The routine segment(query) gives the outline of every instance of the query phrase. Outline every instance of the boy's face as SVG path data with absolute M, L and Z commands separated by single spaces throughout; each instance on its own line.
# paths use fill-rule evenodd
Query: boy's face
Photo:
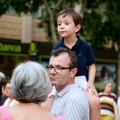
M 57 19 L 58 28 L 58 32 L 61 36 L 62 37 L 70 37 L 74 35 L 76 36 L 76 34 L 79 30 L 80 29 L 80 25 L 75 26 L 75 24 L 71 15 L 67 15 L 65 16 L 63 15 L 59 15 Z

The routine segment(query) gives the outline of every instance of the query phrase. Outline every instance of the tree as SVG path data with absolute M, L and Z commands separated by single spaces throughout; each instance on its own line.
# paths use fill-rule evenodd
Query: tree
M 81 0 L 77 1 L 79 0 L 74 0 L 74 3 L 72 0 L 66 1 L 68 0 L 58 0 L 60 1 L 56 0 L 48 0 L 50 1 L 46 0 L 41 1 L 43 2 L 42 5 L 43 6 L 42 9 L 43 12 L 42 17 L 41 17 L 44 28 L 45 28 L 46 25 L 48 29 L 47 32 L 48 30 L 48 34 L 46 34 L 50 37 L 47 37 L 51 39 L 49 40 L 54 44 L 58 43 L 58 42 L 60 38 L 58 34 L 57 35 L 56 25 L 57 27 L 56 20 L 56 14 L 60 11 L 65 8 L 70 7 L 74 8 L 75 4 L 76 3 L 81 4 L 86 3 L 84 2 L 88 0 Z M 80 10 L 83 10 L 83 6 L 82 9 Z M 44 24 L 48 23 L 47 24 L 47 25 Z M 47 13 L 46 11 L 47 9 Z
M 38 0 L 1 0 L 0 3 L 1 6 L 4 6 L 0 8 L 0 15 L 4 14 L 8 9 L 9 11 L 9 8 L 11 8 L 15 10 L 19 15 L 22 13 L 29 14 L 27 13 L 37 12 L 39 8 L 40 8 L 42 12 L 42 16 L 40 18 L 42 21 L 40 26 L 44 27 L 47 31 L 48 34 L 47 35 L 49 39 L 49 41 L 50 41 L 54 44 L 58 43 L 59 37 L 56 30 L 56 14 L 64 8 L 69 7 L 74 7 L 74 3 L 79 3 L 79 2 L 81 3 L 87 0 L 74 0 L 74 2 L 71 0 L 67 1 L 69 0 L 40 0 L 42 1 Z
M 64 8 L 68 7 L 72 7 L 78 8 L 80 7 L 75 7 L 78 6 L 78 5 L 81 7 L 78 10 L 83 18 L 83 26 L 80 34 L 83 37 L 89 42 L 91 43 L 93 47 L 97 48 L 101 48 L 108 47 L 109 49 L 113 49 L 114 45 L 116 49 L 118 54 L 118 77 L 117 77 L 120 83 L 120 33 L 119 35 L 120 27 L 120 0 L 74 0 L 74 3 L 73 0 L 25 0 L 0 0 L 0 15 L 4 14 L 9 8 L 13 8 L 18 14 L 21 14 L 23 12 L 26 14 L 38 11 L 39 7 L 40 7 L 42 12 L 42 16 L 39 18 L 42 20 L 42 24 L 40 26 L 45 27 L 43 28 L 47 29 L 47 35 L 50 37 L 48 37 L 53 44 L 57 43 L 59 39 L 59 36 L 57 35 L 56 28 L 56 14 L 61 10 Z M 111 46 L 112 44 L 112 48 Z
M 109 49 L 115 49 L 117 51 L 118 55 L 118 63 L 117 78 L 120 86 L 120 33 L 119 35 L 120 27 L 120 1 L 118 0 L 108 0 L 110 1 L 104 0 L 99 0 L 93 1 L 95 0 L 91 0 L 87 2 L 86 9 L 84 13 L 83 24 L 82 32 L 81 33 L 84 38 L 91 43 L 93 47 L 98 48 L 102 48 L 107 47 Z
M 8 9 L 9 7 L 9 0 L 8 1 L 6 0 L 0 0 L 0 15 L 4 14 Z

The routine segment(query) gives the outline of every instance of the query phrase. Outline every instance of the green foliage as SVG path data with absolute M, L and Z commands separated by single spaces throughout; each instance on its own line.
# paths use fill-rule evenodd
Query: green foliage
M 9 2 L 11 1 L 7 0 L 0 0 L 0 15 L 4 14 L 8 9 L 9 7 Z
M 115 42 L 119 44 L 120 44 L 120 33 L 119 35 L 120 27 L 120 1 L 118 0 L 108 0 L 110 1 L 104 0 L 99 0 L 93 1 L 95 0 L 91 0 L 87 2 L 86 10 L 85 11 L 83 21 L 83 25 L 81 33 L 86 39 L 87 41 L 91 42 L 93 46 L 98 47 L 98 48 L 103 47 L 103 45 L 106 41 L 107 40 L 112 40 L 114 44 Z
M 14 10 L 19 14 L 22 12 L 26 13 L 30 12 L 33 13 L 31 12 L 36 12 L 37 11 L 40 4 L 41 3 L 40 0 L 11 0 L 11 5 Z
M 7 13 L 5 12 L 9 10 L 9 8 L 15 9 L 13 10 L 17 11 L 15 12 L 19 14 L 23 12 L 24 13 L 32 12 L 36 12 L 38 9 L 38 7 L 43 3 L 39 0 L 0 0 L 0 15 L 5 14 L 3 13 Z
M 47 25 L 48 29 L 49 37 L 50 35 L 52 36 L 50 24 L 51 24 L 51 20 L 50 19 L 51 17 L 49 12 L 47 8 L 49 7 L 50 10 L 54 19 L 54 23 L 56 27 L 56 14 L 63 9 L 68 7 L 72 7 L 73 8 L 75 2 L 79 3 L 80 2 L 87 2 L 86 7 L 84 11 L 83 24 L 81 32 L 81 35 L 94 46 L 98 47 L 98 48 L 102 47 L 106 40 L 111 40 L 120 44 L 120 33 L 119 35 L 120 27 L 120 0 L 77 0 L 62 0 L 60 4 L 56 7 L 59 1 L 58 0 L 0 0 L 0 15 L 4 14 L 9 8 L 13 8 L 18 14 L 23 13 L 29 13 L 36 12 L 41 5 L 42 9 L 42 17 L 41 15 L 42 24 L 39 26 L 45 26 L 43 25 L 44 23 Z M 45 3 L 45 1 L 47 2 L 48 6 Z

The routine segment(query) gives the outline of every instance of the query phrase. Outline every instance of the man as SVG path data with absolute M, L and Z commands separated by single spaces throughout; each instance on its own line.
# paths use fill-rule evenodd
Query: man
M 50 77 L 51 83 L 56 88 L 57 92 L 56 98 L 55 99 L 53 103 L 50 111 L 54 114 L 59 115 L 65 118 L 65 120 L 89 120 L 89 107 L 88 103 L 87 98 L 82 89 L 78 85 L 74 84 L 74 77 L 77 72 L 78 61 L 76 56 L 75 53 L 65 48 L 59 48 L 57 49 L 52 51 L 51 56 L 49 63 L 49 64 L 47 67 L 48 72 Z

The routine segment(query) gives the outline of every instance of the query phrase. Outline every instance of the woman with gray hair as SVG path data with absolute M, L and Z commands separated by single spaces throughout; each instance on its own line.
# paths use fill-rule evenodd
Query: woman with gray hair
M 113 82 L 108 80 L 106 81 L 104 81 L 103 86 L 103 92 L 100 92 L 99 94 L 101 106 L 101 116 L 100 120 L 116 120 L 117 116 L 118 116 L 117 103 L 117 98 L 116 93 L 115 95 L 112 91 L 113 87 Z
M 3 120 L 7 119 L 8 120 L 27 120 L 25 119 L 32 120 L 64 120 L 64 119 L 58 116 L 56 116 L 52 114 L 44 108 L 41 105 L 42 102 L 46 101 L 46 100 L 51 89 L 51 86 L 48 74 L 46 70 L 39 64 L 35 62 L 28 61 L 20 64 L 14 69 L 13 74 L 11 80 L 11 90 L 13 98 L 17 100 L 19 102 L 17 105 L 7 108 L 3 107 L 0 107 L 0 114 Z

